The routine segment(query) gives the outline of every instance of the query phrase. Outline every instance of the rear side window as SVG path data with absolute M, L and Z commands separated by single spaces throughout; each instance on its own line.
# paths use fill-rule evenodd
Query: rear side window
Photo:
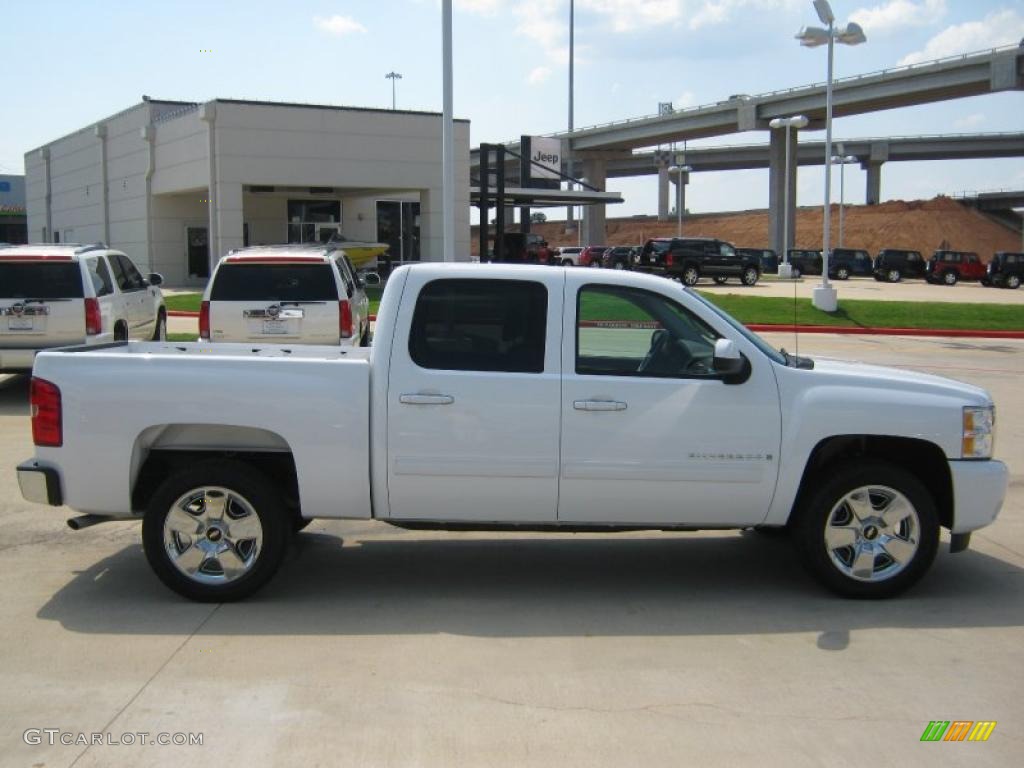
M 0 262 L 0 299 L 54 299 L 83 298 L 83 283 L 79 263 L 69 262 Z
M 444 279 L 430 282 L 420 292 L 414 312 L 409 343 L 410 356 L 417 365 L 427 369 L 531 373 L 543 372 L 546 336 L 547 290 L 542 284 L 528 281 L 460 279 Z
M 338 271 L 346 290 L 346 294 L 350 299 L 353 295 L 355 286 L 352 274 L 348 268 L 347 264 L 343 257 L 339 257 L 336 262 Z
M 223 264 L 217 271 L 211 291 L 211 301 L 339 301 L 338 291 L 331 265 L 325 262 L 313 264 Z
M 90 258 L 86 260 L 87 270 L 97 297 L 102 297 L 113 293 L 113 286 L 110 272 L 105 262 L 102 258 Z

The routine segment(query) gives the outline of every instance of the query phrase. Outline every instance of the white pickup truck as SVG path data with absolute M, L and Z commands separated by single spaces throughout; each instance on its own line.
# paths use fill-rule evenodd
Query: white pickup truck
M 941 526 L 950 530 L 953 552 L 967 547 L 970 532 L 994 521 L 1007 488 L 1007 467 L 993 459 L 994 406 L 986 391 L 935 376 L 850 363 L 801 359 L 777 351 L 701 297 L 673 281 L 633 273 L 529 266 L 424 264 L 397 270 L 387 284 L 371 349 L 131 342 L 42 352 L 36 359 L 31 391 L 36 456 L 17 469 L 25 499 L 79 510 L 72 529 L 111 519 L 141 519 L 145 553 L 166 586 L 194 600 L 226 601 L 246 597 L 272 577 L 294 532 L 312 518 L 378 519 L 397 526 L 441 529 L 591 531 L 785 528 L 795 537 L 807 566 L 824 584 L 844 596 L 889 596 L 918 581 L 936 556 Z

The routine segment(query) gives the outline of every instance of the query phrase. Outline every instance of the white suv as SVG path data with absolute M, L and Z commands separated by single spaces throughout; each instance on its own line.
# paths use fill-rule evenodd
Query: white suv
M 155 273 L 144 278 L 126 254 L 103 245 L 49 244 L 0 246 L 0 372 L 23 372 L 32 370 L 35 354 L 42 349 L 81 344 L 93 344 L 132 339 L 166 339 L 166 310 L 159 286 L 163 277 Z
M 584 247 L 580 246 L 568 246 L 559 248 L 559 254 L 556 260 L 563 266 L 579 266 L 579 259 Z
M 200 315 L 200 340 L 213 342 L 277 342 L 353 346 L 366 346 L 369 342 L 369 305 L 364 285 L 341 246 L 316 244 L 259 246 L 235 250 L 220 259 L 204 292 Z

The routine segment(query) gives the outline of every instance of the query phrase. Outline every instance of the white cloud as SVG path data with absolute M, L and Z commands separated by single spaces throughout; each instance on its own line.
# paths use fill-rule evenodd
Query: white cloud
M 351 17 L 336 14 L 326 18 L 320 17 L 314 17 L 314 23 L 319 30 L 337 36 L 344 36 L 355 33 L 365 34 L 367 31 L 366 27 Z
M 543 83 L 551 76 L 551 70 L 549 67 L 541 65 L 533 68 L 529 73 L 527 77 L 527 82 L 532 85 Z
M 680 95 L 672 102 L 674 109 L 682 109 L 693 106 L 697 104 L 697 100 L 694 94 L 690 91 L 686 91 Z
M 806 0 L 705 0 L 694 4 L 692 9 L 688 6 L 687 25 L 690 30 L 697 30 L 704 27 L 718 25 L 730 22 L 740 12 L 750 10 L 763 12 L 801 5 Z
M 986 122 L 987 119 L 985 115 L 980 113 L 974 113 L 955 120 L 953 124 L 956 129 L 965 130 L 975 129 Z
M 683 0 L 580 0 L 579 6 L 583 10 L 588 10 L 607 19 L 612 29 L 617 32 L 629 32 L 644 28 L 678 22 L 682 15 L 686 4 Z
M 1024 36 L 1024 18 L 1016 10 L 1006 9 L 989 14 L 982 21 L 973 21 L 951 26 L 930 39 L 922 50 L 907 55 L 900 60 L 900 65 L 913 64 L 940 58 L 956 54 L 981 50 L 1016 43 Z
M 868 34 L 888 34 L 906 27 L 926 26 L 935 24 L 945 16 L 947 9 L 945 0 L 890 0 L 881 5 L 865 8 L 859 8 L 850 14 L 850 20 L 860 24 Z

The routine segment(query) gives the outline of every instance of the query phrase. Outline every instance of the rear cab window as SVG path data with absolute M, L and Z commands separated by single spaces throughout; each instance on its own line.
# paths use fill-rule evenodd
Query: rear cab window
M 85 260 L 87 272 L 92 283 L 94 291 L 95 297 L 103 297 L 113 293 L 113 284 L 110 272 L 105 261 L 102 257 L 93 257 Z
M 548 294 L 545 285 L 534 281 L 466 279 L 436 279 L 424 285 L 417 298 L 409 336 L 409 354 L 415 364 L 426 369 L 540 374 L 544 371 Z
M 265 263 L 225 262 L 220 265 L 212 282 L 210 301 L 339 301 L 338 287 L 330 264 L 325 261 L 317 263 Z

